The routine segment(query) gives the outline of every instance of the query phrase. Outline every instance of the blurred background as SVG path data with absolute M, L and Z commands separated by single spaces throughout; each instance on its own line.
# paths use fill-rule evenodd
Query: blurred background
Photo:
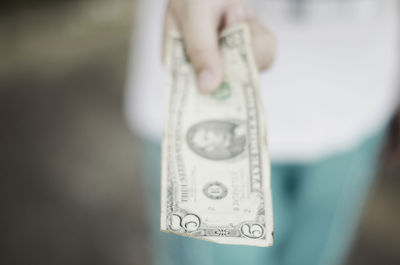
M 15 0 L 0 2 L 0 174 L 1 178 L 0 193 L 1 198 L 0 233 L 1 246 L 0 264 L 103 265 L 148 264 L 149 256 L 155 250 L 149 248 L 140 185 L 140 159 L 141 152 L 139 140 L 130 132 L 125 123 L 122 104 L 135 1 L 131 0 Z M 398 117 L 394 117 L 392 127 L 382 157 L 379 176 L 364 213 L 361 225 L 348 262 L 355 265 L 382 264 L 390 265 L 400 264 L 400 167 Z

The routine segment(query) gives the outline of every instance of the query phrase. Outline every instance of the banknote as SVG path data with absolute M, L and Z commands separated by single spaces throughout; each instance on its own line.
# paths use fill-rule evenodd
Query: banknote
M 195 75 L 184 49 L 184 39 L 176 33 L 170 34 L 167 45 L 166 61 L 167 75 L 167 97 L 162 152 L 161 207 L 161 231 L 224 244 L 236 244 L 266 247 L 273 245 L 273 221 L 270 182 L 270 167 L 267 149 L 265 121 L 259 94 L 258 73 L 253 55 L 249 30 L 245 23 L 225 30 L 220 36 L 219 42 L 224 74 L 223 81 L 216 91 L 210 94 L 200 93 L 196 86 Z

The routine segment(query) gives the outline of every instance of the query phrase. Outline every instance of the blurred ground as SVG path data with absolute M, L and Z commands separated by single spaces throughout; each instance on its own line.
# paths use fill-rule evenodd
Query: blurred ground
M 0 264 L 119 264 L 147 264 L 146 241 L 140 190 L 138 181 L 137 142 L 126 127 L 122 113 L 122 100 L 131 24 L 132 1 L 73 1 L 42 6 L 38 5 L 1 17 L 0 36 L 0 109 L 1 131 L 0 135 L 1 157 L 1 232 L 2 250 L 0 256 Z
M 26 1 L 9 6 L 9 12 L 2 10 L 0 18 L 0 150 L 1 241 L 0 264 L 68 264 L 101 265 L 148 264 L 148 256 L 151 252 L 147 244 L 146 230 L 140 185 L 139 161 L 140 153 L 139 142 L 127 128 L 123 116 L 122 103 L 133 8 L 134 1 L 124 0 L 105 1 L 99 0 L 69 1 L 38 1 L 34 4 L 24 5 Z M 393 158 L 385 163 L 364 215 L 360 231 L 348 263 L 356 265 L 381 264 L 391 265 L 400 264 L 400 229 L 399 225 L 400 213 L 398 205 L 400 201 L 400 162 Z

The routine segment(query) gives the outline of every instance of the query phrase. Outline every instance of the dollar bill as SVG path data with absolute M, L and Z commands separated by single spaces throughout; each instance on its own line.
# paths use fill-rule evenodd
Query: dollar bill
M 273 222 L 270 183 L 270 167 L 268 158 L 264 117 L 259 94 L 258 73 L 252 53 L 250 34 L 245 24 L 228 29 L 222 33 L 219 40 L 224 72 L 224 80 L 218 89 L 211 94 L 203 94 L 197 89 L 193 70 L 184 49 L 184 40 L 177 34 L 171 34 L 168 41 L 166 62 L 168 74 L 167 81 L 167 101 L 162 153 L 161 220 L 161 230 L 167 232 L 223 244 L 238 244 L 264 247 L 273 245 Z

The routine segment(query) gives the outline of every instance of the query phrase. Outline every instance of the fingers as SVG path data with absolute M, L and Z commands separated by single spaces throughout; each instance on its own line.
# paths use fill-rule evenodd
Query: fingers
M 255 60 L 259 70 L 265 70 L 269 68 L 272 64 L 274 60 L 276 52 L 276 41 L 275 36 L 258 21 L 258 19 L 251 19 L 247 21 L 252 37 L 252 43 L 254 54 Z
M 225 27 L 233 26 L 234 24 L 246 22 L 249 27 L 252 39 L 252 43 L 254 54 L 255 59 L 259 70 L 264 70 L 270 67 L 273 62 L 276 51 L 276 41 L 274 35 L 262 25 L 258 19 L 256 14 L 254 10 L 250 8 L 243 5 L 238 4 L 230 7 L 227 11 L 225 17 Z
M 244 22 L 251 17 L 248 17 L 255 14 L 251 12 L 250 13 L 250 9 L 244 5 L 243 1 L 236 1 L 236 2 L 228 7 L 225 14 L 224 23 L 224 27 L 229 27 L 234 25 L 235 24 Z
M 218 10 L 209 8 L 205 5 L 192 5 L 186 11 L 184 17 L 185 23 L 182 23 L 182 33 L 185 41 L 186 51 L 193 67 L 196 73 L 197 80 L 197 84 L 200 90 L 204 92 L 210 92 L 216 89 L 220 83 L 222 78 L 221 61 L 218 45 L 218 31 L 219 17 Z
M 272 63 L 275 55 L 276 43 L 273 34 L 263 27 L 257 18 L 255 12 L 246 6 L 244 1 L 240 0 L 203 2 L 205 1 L 192 1 L 188 2 L 176 0 L 174 1 L 169 1 L 165 17 L 163 40 L 163 58 L 165 61 L 165 43 L 168 33 L 173 30 L 179 31 L 182 33 L 187 54 L 196 73 L 197 87 L 203 92 L 211 92 L 219 86 L 222 78 L 222 66 L 218 43 L 218 32 L 221 27 L 225 28 L 241 22 L 246 22 L 249 26 L 251 32 L 253 49 L 256 62 L 259 69 L 264 70 L 268 68 Z

